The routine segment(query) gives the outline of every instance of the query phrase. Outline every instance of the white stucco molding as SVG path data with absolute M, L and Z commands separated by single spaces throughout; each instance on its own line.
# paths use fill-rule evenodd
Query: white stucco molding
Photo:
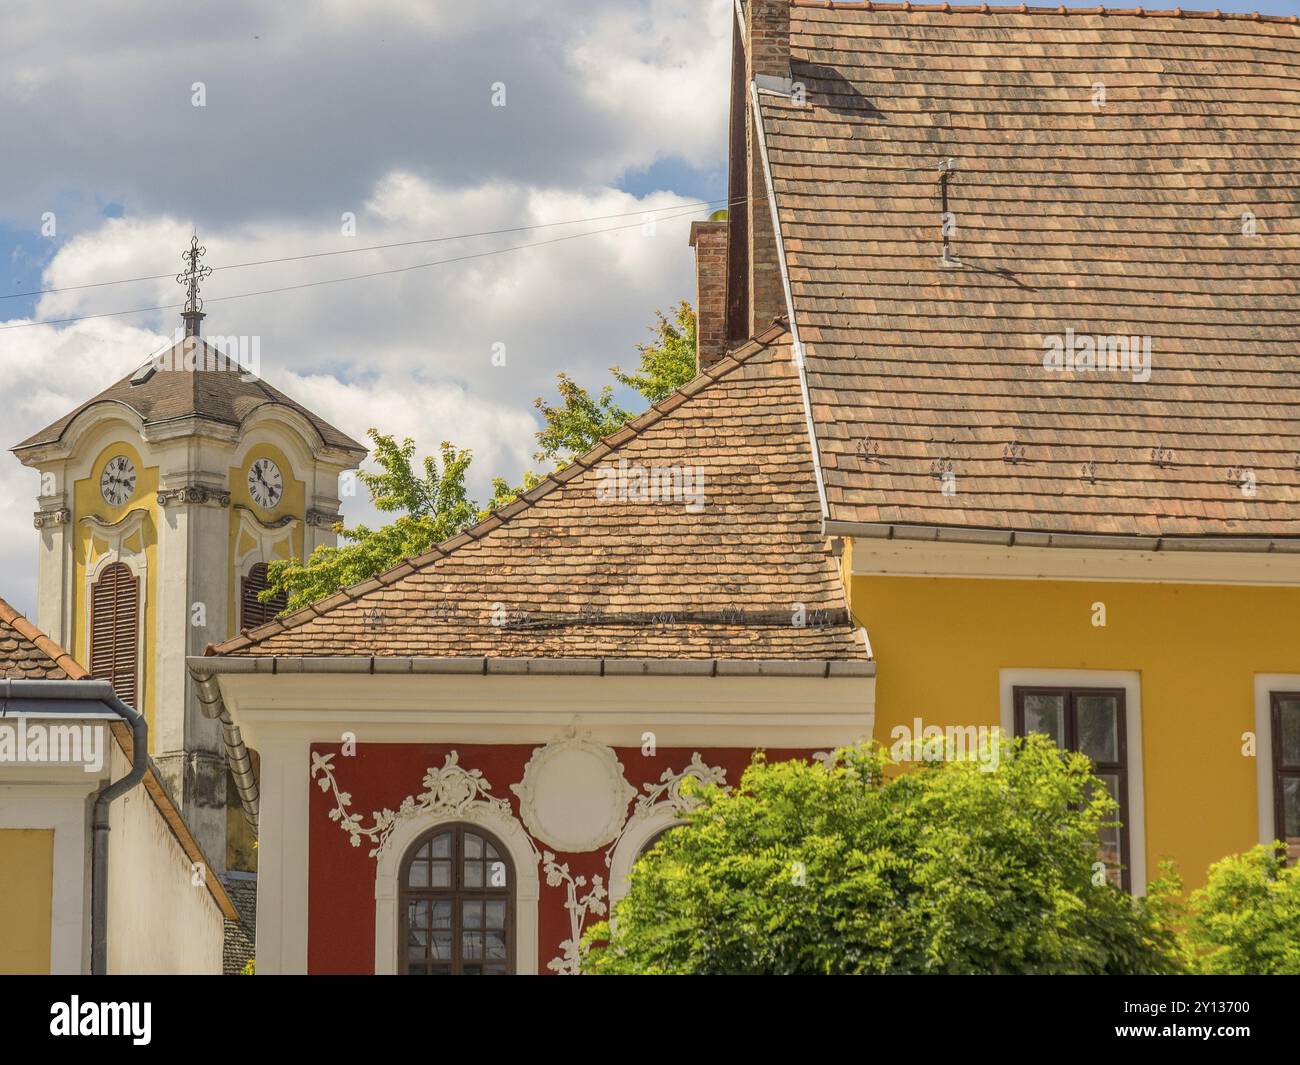
M 510 786 L 519 799 L 522 820 L 534 837 L 564 853 L 584 853 L 597 850 L 615 839 L 626 820 L 628 803 L 636 796 L 636 790 L 627 782 L 621 762 L 610 747 L 594 742 L 587 736 L 569 735 L 534 749 L 520 782 Z
M 499 839 L 509 853 L 514 871 L 515 930 L 515 972 L 522 975 L 535 975 L 538 971 L 538 905 L 540 893 L 539 855 L 520 823 L 493 805 L 474 804 L 459 812 L 433 812 L 401 819 L 394 827 L 378 853 L 375 886 L 375 975 L 399 974 L 401 961 L 400 926 L 398 909 L 401 865 L 411 846 L 425 833 L 440 826 L 468 822 L 481 826 Z
M 685 823 L 681 812 L 669 804 L 661 804 L 644 815 L 631 818 L 614 848 L 609 865 L 609 896 L 611 909 L 626 896 L 630 888 L 630 873 L 645 844 L 666 828 Z
M 1125 691 L 1126 743 L 1129 815 L 1128 819 L 1130 891 L 1135 896 L 1145 895 L 1147 880 L 1141 694 L 1140 672 L 1062 669 L 1020 668 L 999 670 L 1000 700 L 1000 724 L 1007 736 L 1014 736 L 1014 687 L 1074 687 L 1117 688 Z

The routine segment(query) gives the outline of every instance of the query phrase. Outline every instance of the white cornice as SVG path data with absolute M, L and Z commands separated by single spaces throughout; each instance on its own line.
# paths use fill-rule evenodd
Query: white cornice
M 1159 541 L 1144 541 L 1161 546 L 1138 549 L 1117 538 L 1104 545 L 1093 543 L 1100 538 L 1069 538 L 1055 541 L 1052 546 L 1027 546 L 1021 538 L 1010 544 L 1002 533 L 998 539 L 979 542 L 927 539 L 853 537 L 851 557 L 853 576 L 879 576 L 968 578 L 1286 586 L 1300 586 L 1300 554 L 1296 550 L 1232 549 L 1222 545 L 1212 550 L 1208 542 L 1198 551 L 1184 541 L 1176 549 Z

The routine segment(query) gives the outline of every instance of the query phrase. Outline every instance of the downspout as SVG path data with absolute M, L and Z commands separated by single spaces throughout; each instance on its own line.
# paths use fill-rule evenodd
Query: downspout
M 107 916 L 109 821 L 109 807 L 112 802 L 137 786 L 144 777 L 148 767 L 148 725 L 143 715 L 116 697 L 111 693 L 101 700 L 127 722 L 132 730 L 132 766 L 125 776 L 101 789 L 95 797 L 92 819 L 91 949 L 91 975 L 107 975 Z

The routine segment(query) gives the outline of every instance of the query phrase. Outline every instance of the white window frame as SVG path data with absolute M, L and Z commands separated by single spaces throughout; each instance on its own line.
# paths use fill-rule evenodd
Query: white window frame
M 1255 731 L 1258 842 L 1268 845 L 1280 836 L 1279 827 L 1275 825 L 1273 765 L 1272 758 L 1273 750 L 1271 695 L 1275 692 L 1300 692 L 1300 674 L 1256 674 L 1254 678 Z
M 1001 728 L 1009 736 L 1014 736 L 1014 690 L 1018 687 L 1117 688 L 1125 691 L 1126 744 L 1128 780 L 1129 891 L 1135 896 L 1145 895 L 1147 883 L 1144 785 L 1141 716 L 1141 692 L 1140 673 L 1133 671 L 1117 671 L 1017 668 L 999 670 Z
M 630 875 L 635 862 L 647 842 L 660 832 L 674 826 L 686 823 L 680 811 L 670 803 L 664 803 L 652 808 L 651 812 L 629 821 L 614 850 L 610 860 L 609 885 L 609 902 L 611 914 L 615 905 L 625 897 L 630 889 Z
M 496 836 L 508 851 L 515 871 L 514 898 L 515 974 L 538 975 L 539 934 L 538 917 L 540 886 L 538 871 L 539 857 L 531 841 L 518 821 L 484 806 L 457 814 L 442 814 L 411 817 L 399 821 L 378 855 L 375 883 L 376 914 L 375 925 L 375 975 L 395 975 L 401 972 L 402 950 L 399 915 L 402 861 L 413 844 L 427 832 L 440 826 L 460 823 L 482 827 Z

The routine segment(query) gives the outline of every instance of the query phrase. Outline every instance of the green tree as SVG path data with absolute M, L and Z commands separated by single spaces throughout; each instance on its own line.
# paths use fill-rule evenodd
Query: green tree
M 545 426 L 536 434 L 540 448 L 534 459 L 565 465 L 575 456 L 596 446 L 600 439 L 618 430 L 633 415 L 614 401 L 614 385 L 605 385 L 596 397 L 566 374 L 560 373 L 557 379 L 558 403 L 550 403 L 540 396 L 534 402 L 542 415 Z M 694 377 L 696 370 L 696 315 L 688 302 L 681 301 L 671 321 L 660 311 L 656 311 L 657 322 L 650 330 L 656 337 L 652 343 L 638 345 L 640 363 L 637 372 L 626 373 L 616 366 L 610 369 L 617 382 L 637 392 L 650 404 L 659 402 Z
M 338 523 L 334 529 L 343 542 L 337 546 L 318 546 L 305 561 L 296 558 L 272 561 L 268 567 L 269 589 L 261 594 L 264 601 L 279 591 L 288 595 L 287 609 L 296 609 L 397 565 L 402 559 L 417 555 L 468 527 L 478 516 L 476 505 L 467 497 L 464 482 L 473 455 L 444 441 L 440 447 L 441 469 L 435 456 L 426 456 L 422 463 L 423 476 L 416 473 L 413 464 L 415 445 L 408 437 L 399 445 L 394 438 L 373 428 L 368 431 L 380 472 L 358 474 L 376 507 L 383 512 L 399 514 L 393 522 L 373 530 L 363 524 L 349 529 Z
M 1178 882 L 1157 882 L 1148 900 L 1135 900 L 1097 875 L 1098 831 L 1112 819 L 1116 807 L 1082 755 L 1061 752 L 1042 736 L 1000 745 L 997 768 L 986 773 L 976 761 L 954 761 L 898 773 L 878 747 L 842 749 L 830 763 L 768 763 L 757 755 L 735 792 L 700 788 L 697 808 L 636 865 L 629 892 L 613 918 L 592 928 L 584 940 L 584 971 L 597 974 L 970 973 L 1167 973 L 1181 968 L 1175 937 L 1167 928 L 1168 905 Z
M 1300 975 L 1300 866 L 1286 866 L 1284 843 L 1258 846 L 1245 853 L 1224 858 L 1210 867 L 1206 885 L 1191 894 L 1184 938 L 1195 972 L 1217 975 Z

